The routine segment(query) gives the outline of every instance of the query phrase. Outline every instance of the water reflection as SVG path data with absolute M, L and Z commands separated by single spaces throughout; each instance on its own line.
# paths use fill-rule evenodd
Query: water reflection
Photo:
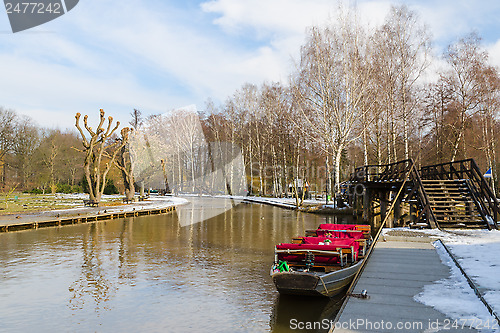
M 323 297 L 319 298 L 315 297 L 284 295 L 279 295 L 276 300 L 273 310 L 273 314 L 271 318 L 270 326 L 273 333 L 289 332 L 292 329 L 305 327 L 300 332 L 328 332 L 331 324 L 341 306 L 344 299 L 344 295 L 339 295 L 331 298 Z M 308 322 L 311 329 L 307 329 Z
M 107 309 L 105 304 L 116 291 L 117 287 L 113 284 L 107 276 L 107 272 L 106 265 L 103 258 L 106 254 L 102 247 L 102 243 L 99 240 L 99 230 L 102 225 L 96 224 L 90 224 L 88 227 L 88 232 L 83 235 L 83 239 L 81 247 L 82 260 L 81 267 L 81 273 L 77 280 L 70 285 L 68 289 L 72 294 L 69 301 L 69 307 L 73 310 L 82 309 L 85 303 L 91 303 L 97 313 L 100 309 Z
M 189 202 L 186 204 L 178 207 L 176 211 L 179 224 L 183 227 L 202 222 L 222 214 L 234 208 L 243 201 L 242 200 L 236 199 L 209 198 L 207 197 L 200 199 L 195 197 L 185 197 Z
M 291 317 L 309 318 L 328 317 L 335 307 L 325 299 L 301 300 L 279 297 L 269 276 L 269 269 L 273 259 L 274 244 L 285 241 L 325 222 L 326 218 L 262 205 L 240 204 L 232 209 L 201 222 L 182 227 L 175 214 L 120 219 L 97 223 L 0 234 L 0 309 L 4 331 L 125 331 L 211 332 L 258 331 L 286 331 Z M 199 197 L 201 207 L 209 209 L 211 202 Z

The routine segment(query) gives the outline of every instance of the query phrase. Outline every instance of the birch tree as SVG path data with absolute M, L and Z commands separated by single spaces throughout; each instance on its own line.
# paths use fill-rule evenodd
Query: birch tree
M 429 59 L 430 49 L 430 37 L 425 26 L 420 24 L 416 13 L 411 11 L 405 6 L 393 6 L 384 24 L 375 35 L 376 50 L 373 54 L 378 74 L 374 79 L 378 84 L 381 100 L 379 104 L 384 108 L 387 116 L 388 150 L 389 163 L 397 160 L 397 143 L 398 123 L 401 123 L 402 136 L 404 151 L 404 159 L 408 159 L 410 155 L 409 145 L 410 129 L 410 124 L 416 119 L 415 112 L 418 106 L 417 91 L 419 79 L 430 63 Z
M 470 117 L 476 113 L 481 102 L 483 93 L 481 82 L 481 77 L 484 72 L 485 65 L 487 61 L 487 53 L 480 48 L 480 39 L 476 34 L 473 34 L 461 39 L 456 43 L 450 46 L 445 56 L 446 61 L 449 66 L 449 70 L 441 76 L 452 92 L 453 103 L 457 110 L 459 115 L 459 120 L 455 130 L 455 135 L 452 150 L 451 160 L 454 161 L 461 150 L 465 154 L 465 130 Z
M 492 188 L 494 195 L 496 192 L 496 187 L 495 185 L 497 181 L 496 168 L 496 155 L 497 143 L 496 120 L 499 114 L 500 106 L 500 76 L 496 68 L 489 66 L 483 71 L 482 89 L 483 99 L 480 108 L 480 116 L 482 132 L 482 138 L 483 144 L 482 149 L 486 157 L 487 167 L 492 169 Z
M 369 108 L 362 108 L 361 104 L 368 91 L 368 84 L 372 69 L 366 62 L 368 41 L 363 30 L 354 19 L 354 15 L 340 16 L 338 20 L 339 24 L 321 28 L 314 27 L 309 31 L 306 42 L 301 52 L 300 70 L 294 81 L 294 95 L 297 100 L 297 105 L 302 116 L 296 127 L 300 129 L 305 128 L 304 134 L 308 134 L 309 138 L 317 140 L 324 148 L 325 154 L 332 156 L 335 173 L 335 184 L 340 184 L 340 170 L 341 156 L 344 149 L 361 135 L 359 124 Z
M 417 16 L 405 6 L 392 7 L 389 22 L 384 26 L 390 38 L 386 41 L 395 43 L 396 56 L 399 68 L 398 72 L 398 93 L 400 102 L 399 106 L 403 124 L 404 159 L 409 159 L 409 123 L 416 108 L 416 101 L 415 97 L 418 96 L 416 89 L 417 82 L 429 64 L 430 42 L 430 38 L 425 27 L 419 24 Z

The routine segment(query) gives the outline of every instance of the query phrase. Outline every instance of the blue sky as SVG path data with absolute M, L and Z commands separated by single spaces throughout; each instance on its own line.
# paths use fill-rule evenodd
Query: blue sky
M 0 11 L 0 105 L 30 116 L 41 126 L 65 128 L 73 126 L 75 113 L 89 114 L 92 120 L 97 118 L 99 108 L 104 108 L 107 114 L 127 123 L 133 107 L 142 110 L 145 115 L 163 112 L 195 103 L 201 111 L 207 98 L 222 102 L 245 82 L 286 81 L 304 39 L 305 28 L 313 24 L 322 24 L 335 15 L 336 0 L 217 0 L 197 1 L 81 0 L 74 9 L 56 20 L 24 32 L 12 34 L 5 11 Z M 459 1 L 455 0 L 433 1 L 370 1 L 358 0 L 357 5 L 364 19 L 373 27 L 382 22 L 392 4 L 406 3 L 419 14 L 434 36 L 436 53 L 441 52 L 447 44 L 472 31 L 477 31 L 483 38 L 493 63 L 500 66 L 500 1 Z

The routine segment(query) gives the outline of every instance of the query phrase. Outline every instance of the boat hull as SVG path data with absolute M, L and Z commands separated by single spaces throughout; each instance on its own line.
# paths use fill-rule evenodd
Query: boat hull
M 361 266 L 363 260 L 362 260 L 349 267 L 329 273 L 320 275 L 318 273 L 310 272 L 296 272 L 296 271 L 272 273 L 271 275 L 274 283 L 278 291 L 282 294 L 320 296 L 326 296 L 330 297 L 338 294 L 344 290 L 352 281 L 357 272 Z

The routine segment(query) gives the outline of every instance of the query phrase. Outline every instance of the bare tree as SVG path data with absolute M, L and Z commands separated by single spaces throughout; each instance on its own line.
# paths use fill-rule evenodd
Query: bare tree
M 26 188 L 30 179 L 34 172 L 35 168 L 33 161 L 32 161 L 34 153 L 40 142 L 40 132 L 38 127 L 33 124 L 31 118 L 23 116 L 18 121 L 15 127 L 13 147 L 13 152 L 15 156 L 15 166 L 17 169 L 21 187 Z
M 2 187 L 5 187 L 6 172 L 5 157 L 8 152 L 11 151 L 14 144 L 14 138 L 15 122 L 17 117 L 16 113 L 12 110 L 6 109 L 0 107 L 0 171 L 1 183 Z
M 121 171 L 122 177 L 124 183 L 125 191 L 125 196 L 127 201 L 132 201 L 135 193 L 135 189 L 133 171 L 133 165 L 130 159 L 130 153 L 128 147 L 128 137 L 130 131 L 121 130 L 121 137 L 116 139 L 117 142 L 119 142 L 119 151 L 117 157 L 113 160 L 116 167 Z M 108 158 L 112 158 L 112 155 L 106 151 L 106 155 Z M 122 143 L 125 142 L 125 144 Z
M 76 121 L 75 125 L 81 135 L 83 148 L 81 151 L 85 153 L 84 172 L 89 188 L 89 199 L 97 203 L 100 202 L 106 183 L 106 178 L 111 167 L 117 155 L 121 149 L 127 142 L 129 130 L 127 126 L 121 130 L 122 140 L 115 140 L 111 142 L 108 140 L 118 128 L 121 123 L 117 121 L 115 126 L 112 128 L 113 118 L 109 115 L 108 122 L 106 129 L 103 126 L 106 120 L 104 111 L 100 108 L 100 121 L 95 132 L 88 124 L 88 115 L 85 115 L 83 121 L 85 128 L 90 136 L 88 139 L 80 125 L 80 120 L 81 114 L 77 113 L 75 117 Z M 108 153 L 110 157 L 106 163 L 103 159 Z
M 410 155 L 409 147 L 410 125 L 417 118 L 415 114 L 418 104 L 417 84 L 424 71 L 429 66 L 430 37 L 425 26 L 421 25 L 415 12 L 410 11 L 406 6 L 393 6 L 385 23 L 376 33 L 374 37 L 375 43 L 374 61 L 377 75 L 373 77 L 379 89 L 380 106 L 384 109 L 387 116 L 388 141 L 388 150 L 389 162 L 397 161 L 397 138 L 399 129 L 398 122 L 401 126 L 404 149 L 404 158 L 408 159 Z
M 78 189 L 73 187 L 77 178 L 81 180 L 83 160 L 82 155 L 71 147 L 78 146 L 79 142 L 78 133 L 69 131 L 63 132 L 57 129 L 41 130 L 41 141 L 33 158 L 33 162 L 37 165 L 36 180 L 36 187 L 41 188 L 45 191 L 47 185 L 54 194 L 60 184 L 59 190 L 66 191 L 75 191 Z
M 471 116 L 477 112 L 483 97 L 482 78 L 487 60 L 487 53 L 480 48 L 480 38 L 475 34 L 471 34 L 449 47 L 445 55 L 445 59 L 450 67 L 448 71 L 441 76 L 452 92 L 453 103 L 459 114 L 459 120 L 456 127 L 451 160 L 455 160 L 462 146 L 462 151 L 464 155 L 466 144 L 464 137 L 467 123 Z
M 496 142 L 497 140 L 495 127 L 500 107 L 500 76 L 495 67 L 487 66 L 483 72 L 482 88 L 483 94 L 483 99 L 480 108 L 480 113 L 482 132 L 482 150 L 484 150 L 487 164 L 487 168 L 492 168 L 492 182 L 491 182 L 493 193 L 496 194 L 496 187 L 495 185 L 497 180 L 496 169 Z
M 327 155 L 332 155 L 335 173 L 335 183 L 340 184 L 340 166 L 342 152 L 362 134 L 358 125 L 370 108 L 362 105 L 362 101 L 367 97 L 369 80 L 372 70 L 366 63 L 368 41 L 361 28 L 354 19 L 354 15 L 339 17 L 340 23 L 323 29 L 317 28 L 312 28 L 309 33 L 306 44 L 302 49 L 300 72 L 294 83 L 294 95 L 302 117 L 297 122 L 297 128 L 302 129 L 311 139 L 318 140 Z
M 437 163 L 441 163 L 445 161 L 445 151 L 447 150 L 451 151 L 451 149 L 447 149 L 446 142 L 447 144 L 447 129 L 445 116 L 448 112 L 449 105 L 452 99 L 452 93 L 443 80 L 439 80 L 438 82 L 430 85 L 427 89 L 427 95 L 424 107 L 425 109 L 425 114 L 422 120 L 430 129 L 429 134 L 433 142 L 434 154 L 433 162 Z
M 50 149 L 47 154 L 44 158 L 43 160 L 44 164 L 48 167 L 49 171 L 49 186 L 52 194 L 55 194 L 57 189 L 56 177 L 55 173 L 56 165 L 56 159 L 59 153 L 59 148 L 54 139 L 51 143 L 50 145 Z
M 141 111 L 137 109 L 133 109 L 133 110 L 130 114 L 132 118 L 132 119 L 129 123 L 135 131 L 136 130 L 137 130 L 139 126 L 141 126 L 143 122 L 142 119 L 142 113 Z

